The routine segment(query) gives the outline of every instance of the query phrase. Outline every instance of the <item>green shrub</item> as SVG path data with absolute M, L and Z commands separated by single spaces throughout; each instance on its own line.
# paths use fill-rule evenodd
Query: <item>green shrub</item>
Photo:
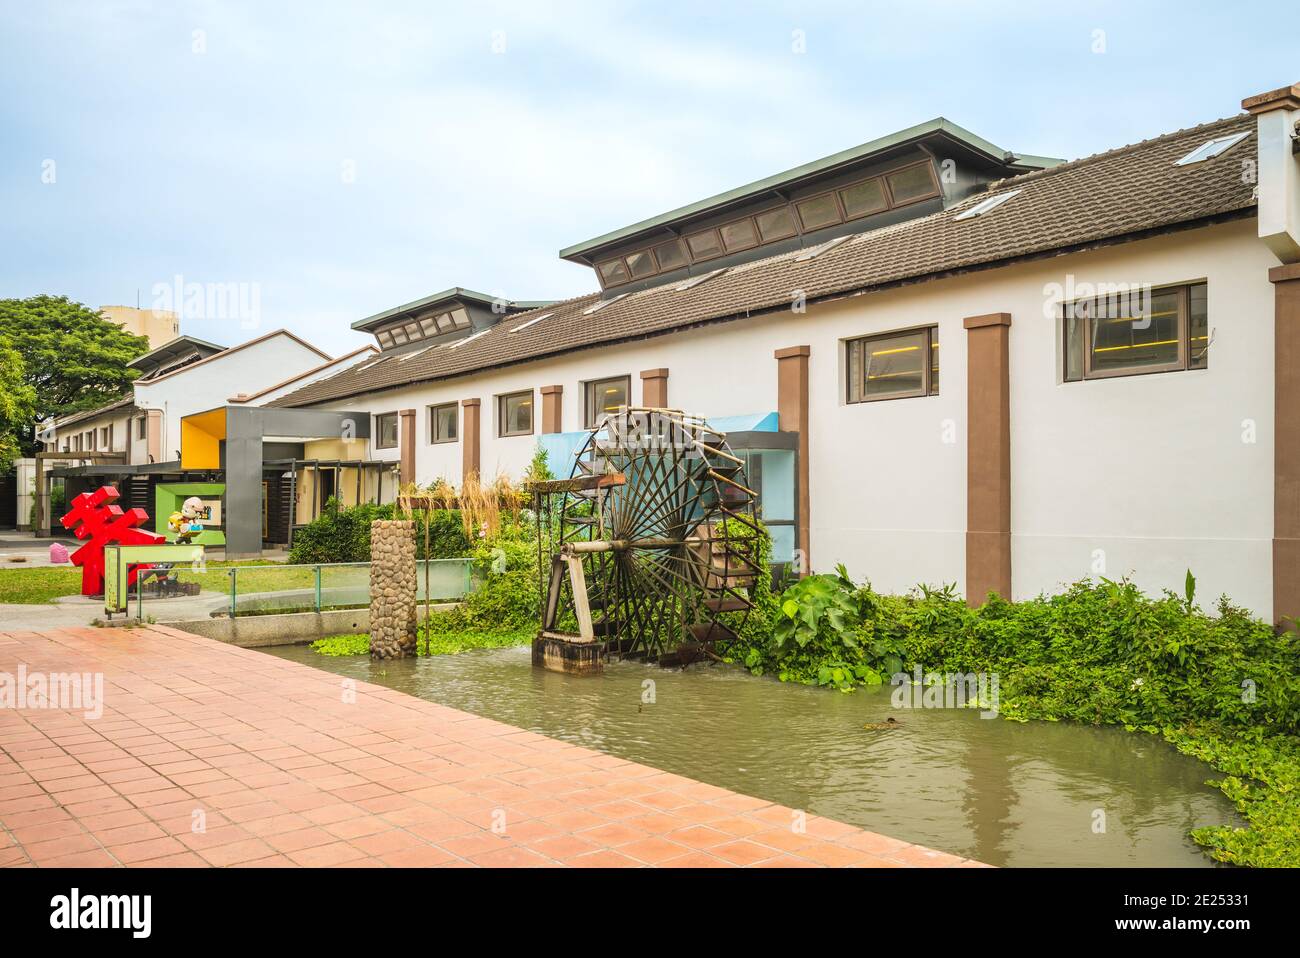
M 292 563 L 304 564 L 369 561 L 371 556 L 371 525 L 372 521 L 392 519 L 396 510 L 392 504 L 378 505 L 370 503 L 347 508 L 341 507 L 335 499 L 330 499 L 317 519 L 295 532 L 288 559 Z M 464 533 L 459 512 L 455 510 L 434 510 L 431 514 L 428 559 L 464 557 L 470 554 L 470 544 Z M 426 558 L 423 514 L 417 514 L 415 535 L 418 559 Z

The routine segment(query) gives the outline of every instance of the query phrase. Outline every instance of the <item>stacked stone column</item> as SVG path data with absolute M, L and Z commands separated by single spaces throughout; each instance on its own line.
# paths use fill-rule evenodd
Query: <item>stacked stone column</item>
M 372 658 L 389 659 L 416 655 L 417 627 L 417 588 L 415 522 L 407 520 L 376 520 L 371 526 L 370 607 L 370 654 Z

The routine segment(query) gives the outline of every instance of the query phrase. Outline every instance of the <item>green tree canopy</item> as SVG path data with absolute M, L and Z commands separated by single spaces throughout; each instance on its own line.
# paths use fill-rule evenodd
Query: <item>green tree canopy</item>
M 0 335 L 0 471 L 8 471 L 14 459 L 21 454 L 20 440 L 30 435 L 35 416 L 36 390 L 26 380 L 26 368 L 21 355 L 8 338 Z
M 135 374 L 124 364 L 148 351 L 148 338 L 130 334 L 89 307 L 62 296 L 39 295 L 26 299 L 0 299 L 0 340 L 6 340 L 21 359 L 22 380 L 34 393 L 30 418 L 21 428 L 4 425 L 6 436 L 12 436 L 26 453 L 36 448 L 31 427 L 34 422 L 104 405 L 125 395 Z

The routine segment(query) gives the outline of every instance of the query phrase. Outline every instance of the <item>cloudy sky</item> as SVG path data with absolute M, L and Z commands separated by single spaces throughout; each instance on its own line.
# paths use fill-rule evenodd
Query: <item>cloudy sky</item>
M 318 0 L 303 2 L 0 1 L 0 297 L 61 293 L 91 305 L 155 303 L 177 284 L 243 284 L 245 309 L 185 317 L 183 331 L 229 345 L 282 325 L 337 353 L 367 341 L 347 327 L 358 318 L 454 285 L 519 299 L 561 298 L 596 288 L 589 270 L 557 259 L 560 247 L 940 115 L 1008 149 L 1073 158 L 1235 113 L 1243 97 L 1300 80 L 1300 47 L 1293 31 L 1269 28 L 1288 19 L 1291 3 L 1021 2 L 585 2 L 472 3 Z

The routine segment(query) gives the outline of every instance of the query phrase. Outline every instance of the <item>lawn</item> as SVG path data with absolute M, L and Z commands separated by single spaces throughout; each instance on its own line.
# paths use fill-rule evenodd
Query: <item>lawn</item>
M 427 635 L 421 626 L 417 643 L 417 655 L 453 654 L 473 649 L 496 648 L 529 644 L 536 634 L 535 630 L 513 631 L 456 631 L 435 628 L 431 635 Z M 312 643 L 313 650 L 322 655 L 333 656 L 367 655 L 369 651 L 369 637 L 366 633 L 325 638 Z
M 249 570 L 238 576 L 240 594 L 293 589 L 308 589 L 314 586 L 313 569 L 270 564 L 256 560 L 241 561 L 210 561 L 202 572 L 183 567 L 179 571 L 180 580 L 187 582 L 198 582 L 203 590 L 229 593 L 230 567 L 258 567 L 256 571 Z M 63 596 L 79 594 L 81 587 L 81 569 L 70 566 L 54 567 L 0 568 L 0 604 L 44 604 Z

